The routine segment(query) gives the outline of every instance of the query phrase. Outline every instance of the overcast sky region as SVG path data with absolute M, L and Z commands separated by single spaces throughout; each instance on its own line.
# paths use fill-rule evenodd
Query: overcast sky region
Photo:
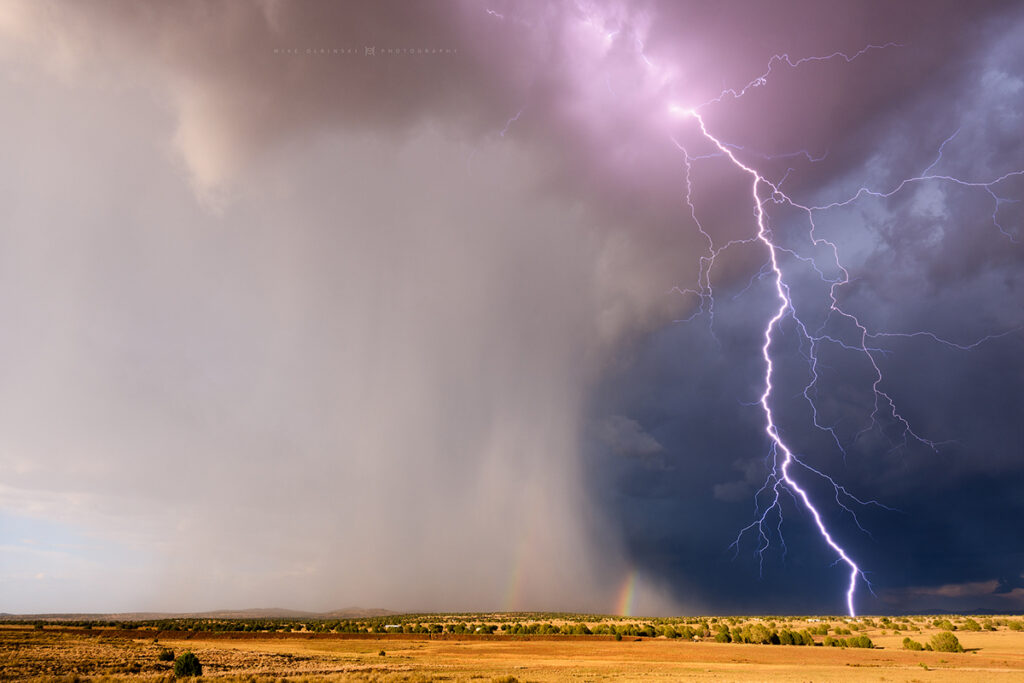
M 275 606 L 320 611 L 355 605 L 406 611 L 505 610 L 620 611 L 624 586 L 636 586 L 634 613 L 842 613 L 847 573 L 791 487 L 772 485 L 773 454 L 762 408 L 765 330 L 779 306 L 768 247 L 759 239 L 749 167 L 763 176 L 758 195 L 793 306 L 773 328 L 773 411 L 780 434 L 799 460 L 793 471 L 833 535 L 862 569 L 855 598 L 858 612 L 1024 610 L 1024 76 L 1024 8 L 1017 2 L 789 0 L 776 2 L 453 0 L 446 2 L 0 0 L 0 612 L 185 611 Z

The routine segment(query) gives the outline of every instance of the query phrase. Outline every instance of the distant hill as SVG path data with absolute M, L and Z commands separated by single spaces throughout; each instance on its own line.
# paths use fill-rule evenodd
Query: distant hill
M 321 613 L 279 608 L 257 608 L 237 610 L 219 610 L 203 612 L 178 613 L 164 612 L 87 613 L 67 613 L 21 614 L 0 613 L 0 621 L 25 620 L 80 621 L 145 621 L 165 619 L 352 619 L 388 616 L 400 614 L 400 612 L 377 608 L 347 607 L 340 609 Z
M 1012 616 L 1024 614 L 1019 611 L 1015 611 L 999 610 L 987 608 L 977 608 L 968 611 L 962 610 L 951 611 L 947 608 L 932 608 L 928 609 L 916 610 L 904 612 L 907 615 L 936 616 L 947 615 L 978 616 Z
M 347 607 L 340 609 L 325 613 L 319 616 L 337 619 L 351 619 L 390 616 L 402 614 L 401 612 L 375 608 Z
M 180 618 L 240 619 L 288 619 L 317 618 L 319 614 L 312 612 L 282 608 L 253 608 L 238 610 L 216 610 L 203 612 L 174 615 Z

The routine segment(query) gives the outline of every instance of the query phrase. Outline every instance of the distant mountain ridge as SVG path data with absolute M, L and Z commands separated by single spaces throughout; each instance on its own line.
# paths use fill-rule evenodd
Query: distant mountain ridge
M 278 608 L 255 608 L 236 610 L 218 610 L 202 612 L 133 612 L 111 613 L 52 613 L 18 614 L 0 612 L 0 622 L 41 620 L 58 621 L 90 621 L 135 622 L 169 619 L 359 619 L 405 615 L 410 613 L 377 608 L 350 607 L 324 612 L 315 612 Z M 968 611 L 935 608 L 896 612 L 888 616 L 1022 616 L 1024 612 L 997 610 L 982 608 Z M 493 614 L 489 612 L 473 613 L 468 612 L 459 614 Z M 842 618 L 832 614 L 830 618 Z
M 145 621 L 165 619 L 353 619 L 391 616 L 401 613 L 379 608 L 366 608 L 353 606 L 326 612 L 313 612 L 280 608 L 254 608 L 238 610 L 218 610 L 202 612 L 187 612 L 183 613 L 163 612 L 82 613 L 50 613 L 22 614 L 0 613 L 0 621 L 40 619 L 78 621 L 88 620 L 101 621 Z

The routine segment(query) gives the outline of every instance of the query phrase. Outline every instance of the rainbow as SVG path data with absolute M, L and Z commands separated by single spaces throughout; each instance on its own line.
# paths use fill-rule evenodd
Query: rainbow
M 625 581 L 620 589 L 615 612 L 621 616 L 633 616 L 633 612 L 635 605 L 635 601 L 637 578 L 637 569 L 632 569 L 627 575 Z
M 512 569 L 510 573 L 506 584 L 505 595 L 503 602 L 503 609 L 506 611 L 512 611 L 521 607 L 521 587 L 523 575 L 523 568 L 522 553 L 518 553 Z
M 533 546 L 534 532 L 534 524 L 530 523 L 525 529 L 520 532 L 517 547 L 505 587 L 503 605 L 504 611 L 510 611 L 522 609 L 522 597 L 524 577 L 526 573 L 526 567 L 528 560 L 527 556 Z

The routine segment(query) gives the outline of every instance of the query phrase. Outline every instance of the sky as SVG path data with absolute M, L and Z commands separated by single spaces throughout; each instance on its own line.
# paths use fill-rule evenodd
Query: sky
M 355 605 L 404 611 L 561 610 L 632 614 L 845 613 L 849 568 L 823 538 L 801 490 L 832 539 L 857 565 L 853 600 L 857 612 L 1024 610 L 1024 222 L 1024 10 L 1014 2 L 437 2 L 0 1 L 0 613 L 190 611 L 274 606 L 319 611 Z M 766 406 L 793 462 L 781 479 L 783 453 L 766 432 Z M 773 390 L 766 396 L 766 329 Z

